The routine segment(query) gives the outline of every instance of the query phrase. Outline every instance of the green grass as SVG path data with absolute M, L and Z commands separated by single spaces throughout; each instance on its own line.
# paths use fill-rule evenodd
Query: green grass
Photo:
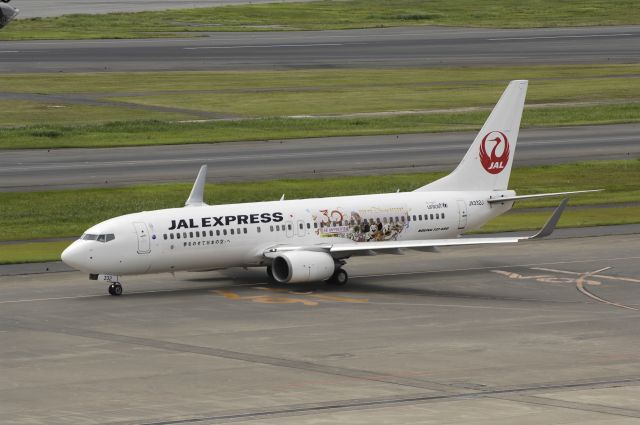
M 174 11 L 130 13 L 117 13 L 105 15 L 70 15 L 54 18 L 18 19 L 0 33 L 0 40 L 39 39 L 139 38 L 194 35 L 204 32 L 223 31 L 320 30 L 425 25 L 510 28 L 551 27 L 597 25 L 619 25 L 640 23 L 640 11 L 635 0 L 622 0 L 615 2 L 607 0 L 532 0 L 525 2 L 513 0 L 431 0 L 427 2 L 420 0 L 334 0 L 303 3 L 291 3 L 232 6 Z
M 510 78 L 530 78 L 530 85 L 523 125 L 542 126 L 640 122 L 640 83 L 640 64 L 629 65 L 553 66 L 490 68 L 339 70 L 141 73 L 3 74 L 3 82 L 10 92 L 27 99 L 0 101 L 0 148 L 32 148 L 95 147 L 193 143 L 346 135 L 383 134 L 478 129 Z M 178 122 L 219 115 L 243 117 L 235 122 Z M 346 117 L 340 114 L 363 113 L 393 113 L 417 109 L 418 114 Z M 292 119 L 286 117 L 301 114 L 312 115 L 335 114 L 335 117 Z M 119 108 L 110 99 L 127 102 Z M 90 101 L 100 106 L 73 103 Z
M 18 128 L 0 128 L 0 149 L 63 148 L 96 147 L 114 147 L 198 143 L 207 143 L 318 137 L 432 132 L 468 130 L 478 130 L 487 117 L 488 111 L 478 112 L 419 114 L 378 117 L 301 119 L 287 118 L 272 118 L 186 123 L 151 121 L 116 122 L 98 125 L 74 126 L 40 125 Z M 614 124 L 640 122 L 640 108 L 640 104 L 563 107 L 525 110 L 522 127 L 541 127 L 575 125 Z
M 9 244 L 0 244 L 0 264 L 10 264 L 29 263 L 53 261 L 59 261 L 61 252 L 71 243 L 67 241 L 61 241 L 57 242 L 40 242 Z
M 75 125 L 88 122 L 97 123 L 138 120 L 186 120 L 194 117 L 185 114 L 158 112 L 126 107 L 85 105 L 54 101 L 42 102 L 19 100 L 0 100 L 0 125 L 13 126 L 28 126 L 34 123 L 54 123 L 58 125 Z
M 190 189 L 190 184 L 168 184 L 109 189 L 92 189 L 18 193 L 0 193 L 0 226 L 3 230 L 0 240 L 23 240 L 45 238 L 77 236 L 94 224 L 114 216 L 133 212 L 183 206 Z M 606 192 L 576 196 L 572 201 L 572 205 L 589 205 L 640 202 L 640 160 L 590 162 L 553 166 L 521 168 L 513 171 L 510 187 L 516 189 L 519 194 L 600 188 L 605 188 Z M 390 192 L 397 190 L 410 191 L 443 175 L 442 172 L 380 176 L 354 177 L 308 180 L 281 180 L 244 183 L 208 184 L 205 196 L 210 204 L 219 204 L 272 200 L 278 199 L 285 192 L 288 199 Z M 548 199 L 520 203 L 520 207 L 543 207 L 557 204 L 557 200 Z M 640 214 L 630 214 L 627 222 L 640 222 Z

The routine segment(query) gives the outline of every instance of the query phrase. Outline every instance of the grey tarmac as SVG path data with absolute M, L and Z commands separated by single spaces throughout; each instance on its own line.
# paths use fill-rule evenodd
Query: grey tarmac
M 335 423 L 353 424 L 430 423 L 487 424 L 506 423 L 635 424 L 640 420 L 640 354 L 636 325 L 640 312 L 640 244 L 636 235 L 592 236 L 534 241 L 517 245 L 444 249 L 438 254 L 417 253 L 352 259 L 347 266 L 352 278 L 347 287 L 330 287 L 320 284 L 279 286 L 266 284 L 262 270 L 154 275 L 124 278 L 125 295 L 117 299 L 106 294 L 106 288 L 75 272 L 0 277 L 0 417 L 3 424 L 203 424 L 239 422 L 268 424 Z
M 457 165 L 475 136 L 475 132 L 456 132 L 375 136 L 342 137 L 168 146 L 96 149 L 7 150 L 0 157 L 0 191 L 30 191 L 71 188 L 124 186 L 132 184 L 182 181 L 189 182 L 194 179 L 200 165 L 209 164 L 208 182 L 251 181 L 284 178 L 310 178 L 334 176 L 403 173 L 427 171 L 450 171 Z M 515 157 L 515 166 L 554 164 L 588 160 L 637 158 L 640 154 L 640 124 L 523 129 L 520 134 Z
M 0 72 L 59 72 L 209 70 L 343 68 L 358 68 L 505 65 L 518 66 L 544 64 L 637 63 L 640 59 L 640 51 L 637 47 L 640 34 L 640 26 L 619 26 L 615 27 L 585 27 L 514 30 L 435 27 L 415 27 L 328 31 L 203 33 L 197 38 L 118 40 L 58 41 L 3 41 L 0 53 Z

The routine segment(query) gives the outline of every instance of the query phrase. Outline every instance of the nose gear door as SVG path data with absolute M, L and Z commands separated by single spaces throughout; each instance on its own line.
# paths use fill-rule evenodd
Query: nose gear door
M 141 222 L 133 222 L 138 240 L 138 251 L 137 249 L 138 254 L 149 254 L 151 251 L 151 243 L 149 234 L 148 229 L 146 224 Z

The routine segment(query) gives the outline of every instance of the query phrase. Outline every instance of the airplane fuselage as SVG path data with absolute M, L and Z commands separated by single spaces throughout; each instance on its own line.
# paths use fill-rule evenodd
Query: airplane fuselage
M 454 238 L 464 232 L 475 229 L 511 208 L 513 202 L 488 204 L 487 199 L 513 195 L 514 191 L 445 192 L 413 192 L 352 196 L 166 209 L 125 215 L 105 221 L 87 230 L 84 236 L 70 247 L 66 255 L 66 262 L 75 263 L 76 268 L 92 274 L 124 275 L 233 267 L 263 266 L 268 264 L 264 254 L 265 249 L 279 244 L 308 246 L 327 244 Z

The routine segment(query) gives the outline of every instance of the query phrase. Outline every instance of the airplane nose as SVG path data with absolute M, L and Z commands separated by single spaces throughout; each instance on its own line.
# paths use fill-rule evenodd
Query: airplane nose
M 61 260 L 67 265 L 75 269 L 80 269 L 83 262 L 83 255 L 81 247 L 79 246 L 77 242 L 74 242 L 62 252 L 61 256 Z

